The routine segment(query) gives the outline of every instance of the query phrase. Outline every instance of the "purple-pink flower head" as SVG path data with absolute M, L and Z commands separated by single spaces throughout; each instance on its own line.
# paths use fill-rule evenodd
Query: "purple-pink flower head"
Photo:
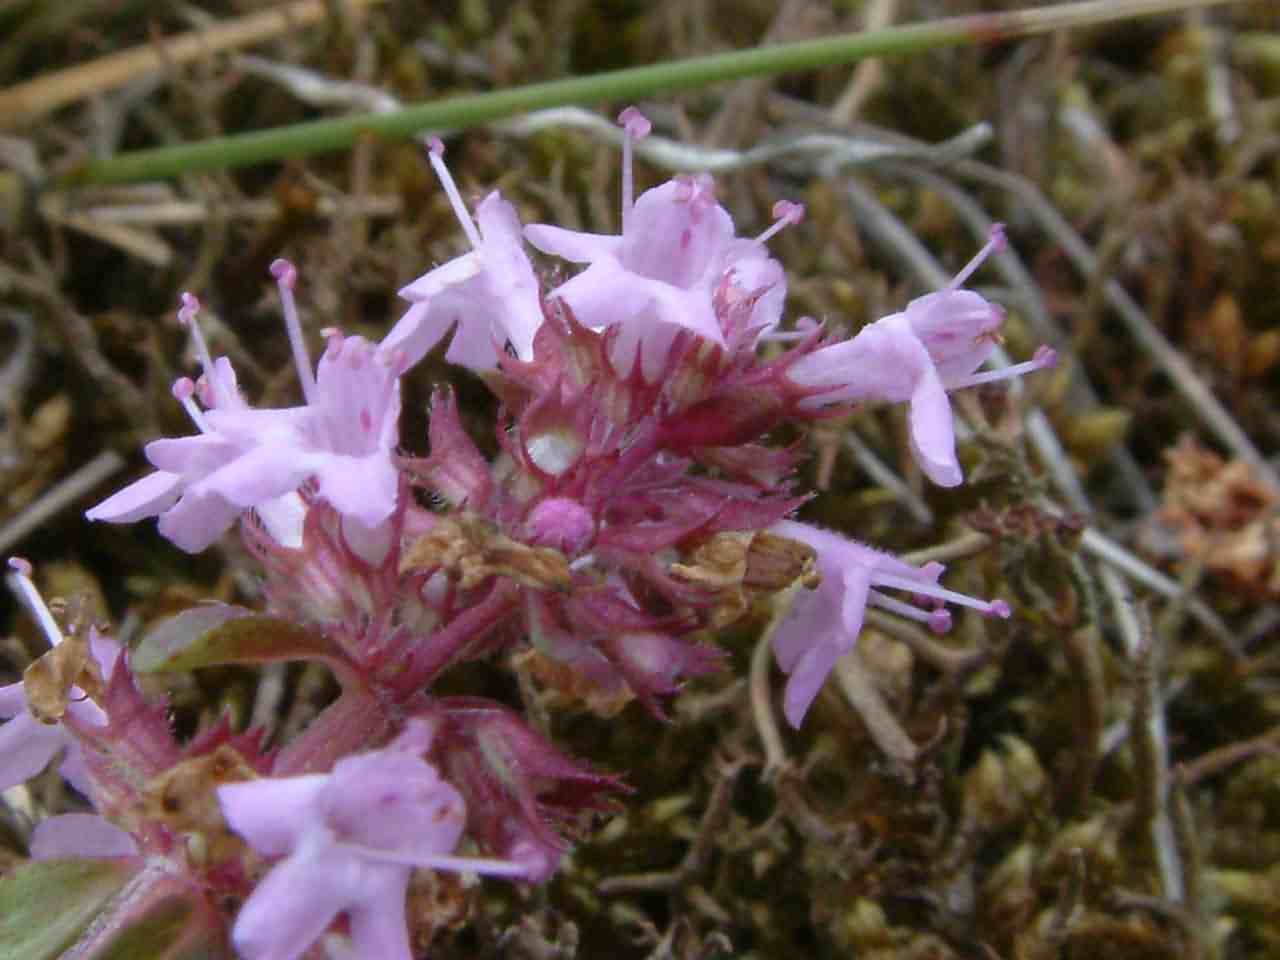
M 78 740 L 62 723 L 44 723 L 29 711 L 24 682 L 0 686 L 0 718 L 8 721 L 0 727 L 0 791 L 22 783 L 43 770 L 61 752 L 64 756 L 58 772 L 82 793 L 89 795 L 90 783 Z M 11 589 L 37 620 L 51 647 L 63 642 L 63 636 L 52 614 L 32 581 L 30 564 L 16 556 L 9 561 L 10 572 L 7 578 Z M 72 686 L 66 713 L 85 727 L 101 727 L 107 724 L 106 714 L 78 687 Z M 104 678 L 109 677 L 122 648 L 113 639 L 91 626 L 89 640 L 89 650 Z
M 411 960 L 404 900 L 413 868 L 464 870 L 514 877 L 524 876 L 526 868 L 513 862 L 453 856 L 467 820 L 463 797 L 421 757 L 433 738 L 430 724 L 413 719 L 401 736 L 381 750 L 339 760 L 331 773 L 248 781 L 218 787 L 218 800 L 228 824 L 261 856 L 280 859 L 260 882 L 238 915 L 232 932 L 235 946 L 245 960 L 293 960 L 308 950 L 342 912 L 348 917 L 354 955 L 389 960 Z
M 822 580 L 816 591 L 798 594 L 790 611 L 777 627 L 772 642 L 778 665 L 789 676 L 784 695 L 784 712 L 790 725 L 797 728 L 839 658 L 854 648 L 868 604 L 926 623 L 937 632 L 945 632 L 951 625 L 951 615 L 942 605 L 948 603 L 970 607 L 988 616 L 1009 617 L 1011 610 L 1003 600 L 983 601 L 945 589 L 937 583 L 945 567 L 935 562 L 917 568 L 888 554 L 847 539 L 833 532 L 791 521 L 781 521 L 771 531 L 814 547 Z M 917 606 L 884 594 L 882 588 L 902 590 L 930 606 Z
M 785 290 L 784 276 L 763 246 L 773 230 L 752 241 L 736 238 L 732 218 L 716 200 L 714 179 L 705 174 L 678 176 L 645 192 L 633 202 L 632 146 L 649 131 L 648 122 L 632 107 L 618 117 L 624 129 L 622 235 L 603 235 L 572 231 L 544 223 L 527 226 L 524 234 L 537 249 L 589 267 L 550 294 L 568 304 L 580 322 L 599 330 L 616 324 L 621 327 L 613 355 L 626 369 L 639 348 L 646 377 L 653 379 L 671 342 L 680 331 L 689 331 L 724 348 L 729 345 L 723 323 L 715 310 L 715 296 L 726 279 L 750 294 L 776 288 L 777 293 L 760 312 L 760 326 L 776 324 Z M 797 217 L 789 207 L 776 226 L 796 221 Z
M 413 304 L 381 343 L 384 350 L 403 350 L 407 366 L 413 366 L 450 331 L 455 330 L 446 355 L 447 361 L 478 371 L 497 368 L 501 351 L 510 350 L 519 360 L 530 361 L 533 355 L 533 339 L 543 319 L 539 285 L 523 246 L 521 227 L 514 207 L 494 190 L 479 203 L 474 223 L 443 160 L 443 143 L 434 138 L 428 155 L 473 250 L 425 274 L 398 292 Z
M 248 509 L 255 509 L 272 535 L 285 546 L 300 546 L 303 506 L 296 490 L 314 477 L 321 497 L 367 531 L 377 528 L 394 511 L 399 481 L 390 457 L 398 439 L 399 379 L 406 362 L 400 352 L 375 349 L 362 338 L 332 337 L 314 375 L 291 294 L 297 273 L 288 261 L 275 261 L 271 271 L 278 281 L 293 353 L 306 401 L 301 407 L 259 410 L 248 407 L 236 390 L 234 373 L 224 357 L 214 363 L 195 322 L 196 300 L 186 294 L 180 316 L 192 329 L 205 371 L 200 388 L 180 379 L 173 391 L 201 433 L 195 436 L 152 441 L 144 452 L 157 470 L 87 511 L 88 519 L 127 523 L 159 514 L 159 532 L 192 554 L 208 547 Z M 204 397 L 207 409 L 198 407 L 194 394 Z
M 998 330 L 1005 312 L 973 291 L 958 288 L 989 255 L 1005 247 L 1003 228 L 997 225 L 987 244 L 945 289 L 911 301 L 904 310 L 867 325 L 854 338 L 815 351 L 797 361 L 787 375 L 797 384 L 826 391 L 807 402 L 809 406 L 849 402 L 909 402 L 911 448 L 924 473 L 941 486 L 957 486 L 963 476 L 955 452 L 954 424 L 947 391 L 1015 377 L 1055 363 L 1054 352 L 1042 347 L 1031 361 L 984 374 L 974 373 L 999 343 Z

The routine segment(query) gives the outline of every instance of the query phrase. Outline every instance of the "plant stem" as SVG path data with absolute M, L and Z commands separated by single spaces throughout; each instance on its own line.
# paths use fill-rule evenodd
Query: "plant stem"
M 388 141 L 405 139 L 425 131 L 465 128 L 533 110 L 566 105 L 630 100 L 747 77 L 804 70 L 854 62 L 868 57 L 911 53 L 947 46 L 991 43 L 1064 29 L 1221 4 L 1232 0 L 1086 0 L 1016 11 L 978 14 L 682 60 L 457 97 L 378 114 L 366 114 L 308 122 L 167 147 L 125 153 L 111 158 L 88 161 L 55 181 L 55 186 L 116 183 L 169 177 L 197 171 L 251 165 L 304 154 L 348 148 L 360 138 L 370 137 Z

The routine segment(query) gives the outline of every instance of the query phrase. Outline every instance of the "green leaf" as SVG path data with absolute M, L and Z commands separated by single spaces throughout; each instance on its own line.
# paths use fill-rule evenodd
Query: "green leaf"
M 80 934 L 139 869 L 138 863 L 119 860 L 97 859 L 93 860 L 55 860 L 31 862 L 18 867 L 0 879 L 0 960 L 54 960 L 79 939 Z
M 326 662 L 340 674 L 349 671 L 349 663 L 340 651 L 320 631 L 233 605 L 215 604 L 189 609 L 164 622 L 146 634 L 132 653 L 131 664 L 137 672 L 183 671 L 215 665 L 257 663 L 287 660 L 316 660 Z

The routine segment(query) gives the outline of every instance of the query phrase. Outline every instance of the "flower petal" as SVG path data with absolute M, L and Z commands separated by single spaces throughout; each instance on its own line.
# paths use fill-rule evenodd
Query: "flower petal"
M 783 712 L 790 725 L 798 730 L 809 708 L 824 684 L 827 677 L 841 654 L 836 645 L 825 640 L 816 643 L 807 650 L 797 663 L 785 687 Z
M 304 833 L 313 828 L 318 821 L 317 798 L 328 779 L 327 775 L 315 774 L 284 778 L 270 778 L 223 785 L 217 788 L 217 798 L 228 825 L 239 834 L 258 852 L 267 856 L 280 856 L 292 851 Z
M 47 818 L 35 827 L 30 842 L 30 855 L 33 860 L 43 860 L 73 858 L 102 858 L 136 856 L 139 852 L 134 836 L 97 814 L 72 813 Z
M 411 869 L 406 867 L 382 866 L 369 866 L 365 871 L 362 902 L 349 908 L 348 913 L 351 926 L 351 938 L 360 957 L 394 960 L 411 960 L 412 956 L 407 929 L 405 901 Z
M 28 711 L 24 683 L 20 681 L 0 687 L 0 719 L 10 719 Z
M 318 845 L 276 864 L 259 883 L 238 914 L 232 932 L 232 938 L 240 956 L 248 960 L 296 960 L 324 933 L 338 913 L 360 898 L 370 872 L 360 862 L 330 846 Z M 403 870 L 407 876 L 406 868 L 382 867 L 383 870 Z
M 547 224 L 532 224 L 524 227 L 524 237 L 535 247 L 543 252 L 572 262 L 583 263 L 593 262 L 603 257 L 616 257 L 621 249 L 623 238 L 615 235 L 596 234 L 571 230 Z
M 317 474 L 320 495 L 341 513 L 354 519 L 367 528 L 375 528 L 394 512 L 397 501 L 399 474 L 388 456 L 378 453 L 366 457 L 328 456 L 321 464 Z
M 931 480 L 941 486 L 952 487 L 961 484 L 963 477 L 955 452 L 954 421 L 948 398 L 942 381 L 931 367 L 921 378 L 911 398 L 909 415 L 911 449 L 922 469 Z
M 438 343 L 459 319 L 460 315 L 453 314 L 447 315 L 436 308 L 434 299 L 413 303 L 379 344 L 383 351 L 403 351 L 407 367 L 415 365 Z
M 184 551 L 190 553 L 198 553 L 212 545 L 240 516 L 242 509 L 215 495 L 204 495 L 188 491 L 174 506 L 160 515 L 157 526 L 160 533 Z
M 88 510 L 85 515 L 87 519 L 121 523 L 128 523 L 159 514 L 170 507 L 180 495 L 182 480 L 180 475 L 162 470 L 157 470 L 120 490 L 110 497 Z
M 0 726 L 0 791 L 24 782 L 44 770 L 56 754 L 67 744 L 69 736 L 60 724 L 44 724 L 24 710 Z

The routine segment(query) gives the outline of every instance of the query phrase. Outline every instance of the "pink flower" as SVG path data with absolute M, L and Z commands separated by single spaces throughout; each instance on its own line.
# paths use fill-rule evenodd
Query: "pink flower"
M 257 410 L 248 406 L 236 389 L 234 372 L 225 357 L 213 361 L 194 321 L 199 302 L 187 294 L 179 316 L 194 332 L 205 371 L 200 391 L 209 409 L 201 410 L 193 399 L 198 389 L 187 379 L 175 384 L 175 394 L 201 432 L 196 436 L 152 441 L 144 450 L 156 470 L 86 512 L 88 519 L 127 523 L 158 514 L 160 533 L 192 554 L 208 547 L 247 510 L 254 509 L 275 538 L 287 546 L 300 545 L 303 506 L 295 490 L 314 478 L 319 496 L 365 530 L 374 530 L 390 516 L 396 505 L 398 477 L 390 456 L 398 440 L 399 378 L 404 358 L 372 348 L 363 338 L 332 335 L 315 376 L 311 372 L 293 302 L 294 270 L 288 263 L 279 260 L 272 268 L 278 279 L 307 404 L 299 407 Z
M 1053 351 L 1041 347 L 1032 361 L 989 374 L 974 374 L 995 348 L 1004 312 L 973 291 L 958 288 L 990 254 L 1004 248 L 1003 227 L 996 226 L 987 245 L 946 288 L 911 301 L 902 313 L 892 314 L 864 327 L 854 338 L 818 350 L 798 360 L 788 373 L 796 384 L 828 390 L 807 403 L 811 406 L 829 403 L 878 401 L 910 403 L 910 437 L 913 454 L 929 479 L 943 486 L 957 486 L 963 478 L 955 451 L 954 424 L 947 391 L 1014 377 L 1055 363 Z
M 452 329 L 456 329 L 445 358 L 450 362 L 477 371 L 497 368 L 500 352 L 507 344 L 519 360 L 532 360 L 534 336 L 543 318 L 538 282 L 524 249 L 520 224 L 514 207 L 495 191 L 487 195 L 477 208 L 478 231 L 466 210 L 460 194 L 442 159 L 443 146 L 438 139 L 432 141 L 430 158 L 474 250 L 432 270 L 399 291 L 400 296 L 413 304 L 382 342 L 382 350 L 403 350 L 406 366 L 413 366 Z
M 529 225 L 524 234 L 537 249 L 589 267 L 550 294 L 568 304 L 580 322 L 597 330 L 616 325 L 621 329 L 613 352 L 620 368 L 628 370 L 637 349 L 641 350 L 645 376 L 653 380 L 669 345 L 681 330 L 689 331 L 724 348 L 729 346 L 724 327 L 713 300 L 723 284 L 735 291 L 731 299 L 759 295 L 750 323 L 757 333 L 777 324 L 785 295 L 785 278 L 779 265 L 769 257 L 763 242 L 781 226 L 798 220 L 803 208 L 790 204 L 780 208 L 780 222 L 756 240 L 736 239 L 732 217 L 715 200 L 715 182 L 709 175 L 679 176 L 645 192 L 632 204 L 631 152 L 634 141 L 648 134 L 649 123 L 631 107 L 618 118 L 626 133 L 624 142 L 622 234 L 618 236 L 577 232 L 546 224 Z
M 391 457 L 398 438 L 399 395 L 398 378 L 404 366 L 401 359 L 386 354 L 361 337 L 332 334 L 317 369 L 315 394 L 305 406 L 281 409 L 210 410 L 205 417 L 215 432 L 248 450 L 222 474 L 211 474 L 201 481 L 203 489 L 245 509 L 296 490 L 305 481 L 314 477 L 320 498 L 367 529 L 378 527 L 395 509 L 399 478 Z
M 19 682 L 0 687 L 0 717 L 7 721 L 0 729 L 0 791 L 21 783 L 44 770 L 59 752 L 64 753 L 59 773 L 81 793 L 89 795 L 90 784 L 79 741 L 62 723 L 44 723 L 29 711 L 24 683 Z M 30 568 L 23 560 L 10 559 L 10 584 L 38 620 L 51 646 L 57 646 L 63 639 L 61 632 L 30 578 Z M 103 728 L 107 722 L 106 714 L 77 686 L 72 686 L 66 712 L 81 725 Z M 122 649 L 111 637 L 91 626 L 89 640 L 90 653 L 104 676 L 108 678 Z
M 1005 601 L 982 601 L 942 588 L 937 582 L 945 566 L 936 562 L 917 568 L 888 554 L 815 527 L 784 520 L 771 528 L 773 533 L 809 544 L 815 549 L 822 582 L 815 591 L 798 595 L 789 613 L 778 626 L 772 641 L 778 665 L 789 676 L 784 695 L 784 712 L 790 724 L 797 728 L 838 659 L 853 649 L 862 626 L 865 608 L 870 604 L 924 622 L 939 633 L 950 628 L 951 616 L 941 605 L 948 602 L 973 608 L 986 615 L 1007 618 L 1011 611 Z M 927 610 L 885 595 L 879 588 L 903 589 L 918 598 L 930 598 L 937 605 Z
M 228 824 L 262 856 L 280 859 L 259 883 L 238 915 L 232 932 L 235 946 L 245 960 L 294 960 L 323 935 L 340 912 L 347 915 L 355 955 L 383 960 L 410 960 L 412 955 L 405 915 L 405 897 L 413 867 L 479 872 L 514 877 L 524 876 L 527 868 L 516 863 L 452 856 L 467 821 L 463 797 L 421 758 L 433 738 L 430 724 L 414 719 L 399 738 L 381 750 L 340 760 L 331 773 L 233 783 L 217 788 L 218 799 Z

